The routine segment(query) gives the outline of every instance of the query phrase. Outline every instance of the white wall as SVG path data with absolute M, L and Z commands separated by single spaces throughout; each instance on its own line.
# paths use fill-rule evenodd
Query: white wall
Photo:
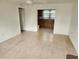
M 55 27 L 54 25 L 55 29 L 54 27 L 54 33 L 57 34 L 61 34 L 68 35 L 69 34 L 68 31 L 69 33 L 69 28 L 71 16 L 71 11 L 72 5 L 69 3 L 65 3 L 67 4 L 43 4 L 31 5 L 27 5 L 25 6 L 26 14 L 25 12 L 26 16 L 25 29 L 26 30 L 33 31 L 37 31 L 38 30 L 37 19 L 37 10 L 40 9 L 56 9 L 56 14 Z
M 12 3 L 6 2 L 7 1 L 3 2 L 5 1 L 0 1 L 0 42 L 2 42 L 11 38 L 19 34 L 20 33 L 19 20 L 18 12 L 17 5 Z
M 25 7 L 25 24 L 24 29 L 30 31 L 37 31 L 37 25 L 38 27 L 37 22 L 37 10 L 34 6 L 30 5 L 26 6 Z
M 70 37 L 73 44 L 77 52 L 78 50 L 78 14 L 77 16 L 78 12 L 77 9 L 78 11 L 77 6 L 77 1 L 75 0 L 73 3 L 72 13 L 72 17 L 71 22 L 70 29 L 69 33 L 70 31 Z

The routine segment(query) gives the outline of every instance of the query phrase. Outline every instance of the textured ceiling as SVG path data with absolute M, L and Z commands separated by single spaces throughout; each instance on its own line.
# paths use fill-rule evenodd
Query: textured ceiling
M 32 0 L 36 3 L 64 3 L 71 2 L 73 0 Z
M 46 4 L 59 3 L 70 3 L 74 0 L 32 0 L 33 4 Z M 26 3 L 27 0 L 7 0 L 10 1 L 22 3 Z

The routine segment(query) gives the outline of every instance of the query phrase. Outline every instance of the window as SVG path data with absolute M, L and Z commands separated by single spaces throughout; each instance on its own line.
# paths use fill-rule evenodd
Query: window
M 55 19 L 56 16 L 55 15 L 56 11 L 54 10 L 43 10 L 43 19 Z

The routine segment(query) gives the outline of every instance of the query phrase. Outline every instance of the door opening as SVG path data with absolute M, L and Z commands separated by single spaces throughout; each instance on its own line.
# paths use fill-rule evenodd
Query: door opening
M 55 9 L 42 9 L 44 10 L 40 10 L 36 11 L 38 12 L 38 24 L 39 28 L 46 28 L 44 29 L 48 28 L 46 29 L 52 29 L 53 31 L 54 27 L 54 24 L 56 17 L 55 15 L 56 11 Z
M 25 19 L 24 8 L 18 8 L 19 12 L 19 16 L 20 24 L 20 29 L 22 33 L 24 30 L 23 28 Z

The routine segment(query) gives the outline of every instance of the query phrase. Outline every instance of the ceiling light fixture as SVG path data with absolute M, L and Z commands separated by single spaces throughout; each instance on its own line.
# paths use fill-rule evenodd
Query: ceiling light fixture
M 26 3 L 28 4 L 32 4 L 32 0 L 27 0 Z

